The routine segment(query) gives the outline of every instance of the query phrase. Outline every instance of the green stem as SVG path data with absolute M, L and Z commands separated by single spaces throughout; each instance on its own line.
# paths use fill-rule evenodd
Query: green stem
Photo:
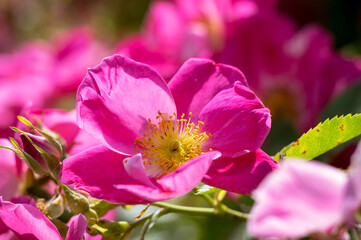
M 178 213 L 194 215 L 200 215 L 205 216 L 203 215 L 223 216 L 232 218 L 238 220 L 242 221 L 246 221 L 248 218 L 248 214 L 242 213 L 235 210 L 229 208 L 222 204 L 222 211 L 218 211 L 217 209 L 213 208 L 190 207 L 186 206 L 181 206 L 167 203 L 163 202 L 156 202 L 151 205 L 156 206 L 167 209 L 171 212 Z
M 125 231 L 120 238 L 120 240 L 127 239 L 128 239 L 128 235 L 131 234 L 132 230 L 138 226 L 143 224 L 147 221 L 153 217 L 153 214 L 152 214 L 145 217 L 143 217 L 137 221 L 131 224 L 129 228 L 126 230 Z M 168 209 L 164 209 L 159 215 L 159 217 L 160 217 L 170 212 Z
M 213 206 L 215 205 L 214 200 L 213 198 L 206 194 L 202 194 L 198 196 L 201 197 L 211 205 Z M 197 187 L 192 190 L 194 191 L 192 192 L 197 193 L 197 190 L 200 188 Z

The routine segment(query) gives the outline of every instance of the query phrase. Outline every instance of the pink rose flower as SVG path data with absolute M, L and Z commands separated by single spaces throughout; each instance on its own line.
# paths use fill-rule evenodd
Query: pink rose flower
M 9 126 L 13 125 L 16 121 L 16 117 L 28 103 L 32 103 L 34 107 L 39 107 L 44 105 L 46 100 L 51 93 L 54 86 L 49 80 L 48 78 L 51 67 L 51 57 L 45 44 L 38 42 L 33 42 L 22 47 L 12 54 L 4 54 L 0 55 L 0 99 L 1 103 L 0 110 L 0 114 L 2 117 L 0 123 L 0 137 L 8 137 L 12 135 Z
M 247 18 L 240 18 L 232 24 L 232 29 L 227 35 L 225 47 L 214 57 L 215 61 L 233 65 L 242 70 L 247 77 L 250 86 L 259 96 L 270 109 L 274 118 L 286 118 L 296 125 L 300 131 L 306 131 L 316 124 L 320 113 L 330 100 L 361 77 L 361 72 L 357 65 L 334 50 L 332 36 L 319 26 L 315 25 L 308 25 L 298 31 L 291 20 L 275 11 L 261 9 Z
M 0 239 L 33 239 L 46 240 L 50 239 L 59 240 L 63 239 L 54 224 L 39 211 L 35 206 L 28 204 L 15 204 L 7 201 L 3 201 L 2 197 L 0 197 Z M 69 228 L 66 238 L 66 240 L 82 240 L 85 232 L 87 224 L 85 217 L 80 214 L 71 218 L 68 224 Z
M 252 236 L 259 237 L 296 238 L 303 237 L 313 233 L 317 233 L 342 235 L 344 233 L 337 228 L 343 223 L 354 224 L 354 215 L 361 205 L 361 183 L 360 179 L 361 164 L 360 145 L 353 156 L 352 168 L 350 169 L 348 174 L 340 170 L 320 162 L 291 159 L 286 160 L 280 165 L 279 169 L 269 174 L 253 193 L 256 202 L 250 214 L 251 216 L 248 222 L 248 230 Z
M 151 5 L 145 20 L 144 29 L 142 32 L 123 41 L 117 47 L 116 52 L 141 62 L 148 64 L 154 68 L 168 81 L 173 75 L 186 60 L 192 57 L 205 58 L 211 58 L 215 52 L 220 51 L 224 46 L 228 28 L 232 28 L 232 23 L 236 19 L 245 17 L 251 15 L 258 10 L 257 4 L 253 1 L 210 0 L 205 1 L 203 0 L 196 1 L 186 0 L 176 0 L 172 1 L 156 1 Z M 270 5 L 270 1 L 266 1 L 266 5 Z
M 0 107 L 0 114 L 2 117 L 0 121 L 0 137 L 10 137 L 12 132 L 8 127 L 12 125 L 16 122 L 16 117 L 23 109 L 27 104 L 31 103 L 34 108 L 50 107 L 62 97 L 67 94 L 75 92 L 78 86 L 84 77 L 87 69 L 93 66 L 101 60 L 105 55 L 106 49 L 95 40 L 89 29 L 81 28 L 75 28 L 63 34 L 55 40 L 47 42 L 35 41 L 30 42 L 18 48 L 12 53 L 0 54 L 0 100 L 2 103 Z
M 52 44 L 53 64 L 52 79 L 48 80 L 54 82 L 56 86 L 54 93 L 58 98 L 65 94 L 75 92 L 83 78 L 87 69 L 96 65 L 101 59 L 107 55 L 107 51 L 105 47 L 95 40 L 91 29 L 84 27 L 77 27 L 58 34 L 51 43 Z
M 93 197 L 124 204 L 147 203 L 172 198 L 186 193 L 195 187 L 203 178 L 208 184 L 217 185 L 221 174 L 227 178 L 227 183 L 222 187 L 238 192 L 250 192 L 256 186 L 252 181 L 258 182 L 267 173 L 277 166 L 277 163 L 259 149 L 269 131 L 270 125 L 270 115 L 268 110 L 247 86 L 244 76 L 238 69 L 203 59 L 192 59 L 186 62 L 168 84 L 163 79 L 158 73 L 148 66 L 118 55 L 114 55 L 103 60 L 101 64 L 90 70 L 78 90 L 77 103 L 78 124 L 105 145 L 94 147 L 66 159 L 63 163 L 61 177 L 62 181 L 76 189 L 86 191 Z M 240 182 L 244 173 L 248 180 Z

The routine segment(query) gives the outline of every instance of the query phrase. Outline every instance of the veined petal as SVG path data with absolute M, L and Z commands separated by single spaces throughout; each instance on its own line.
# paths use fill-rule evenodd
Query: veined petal
M 205 124 L 202 130 L 212 134 L 212 137 L 207 140 L 203 146 L 204 151 L 210 148 L 221 152 L 223 157 L 236 157 L 242 154 L 259 149 L 267 135 L 270 129 L 271 121 L 270 112 L 255 95 L 249 88 L 236 81 L 234 88 L 224 90 L 219 93 L 204 107 L 199 116 L 199 120 L 203 121 Z
M 154 188 L 146 186 L 141 186 L 137 185 L 131 186 L 121 185 L 117 185 L 116 188 L 121 189 L 125 189 L 130 192 L 144 199 L 144 203 L 148 203 L 165 200 L 183 195 L 192 190 L 201 180 L 204 175 L 207 171 L 213 160 L 220 157 L 220 152 L 213 151 L 199 156 L 191 160 L 177 169 L 173 172 L 161 177 L 156 181 L 160 188 Z
M 220 153 L 215 151 L 207 153 L 191 160 L 177 169 L 173 172 L 159 178 L 152 183 L 150 179 L 146 176 L 143 168 L 138 166 L 142 161 L 141 156 L 137 155 L 127 159 L 126 168 L 122 162 L 128 156 L 109 150 L 104 146 L 100 145 L 70 157 L 63 162 L 60 177 L 61 181 L 77 190 L 82 190 L 87 192 L 93 197 L 121 204 L 131 204 L 148 203 L 173 198 L 185 194 L 194 188 L 201 180 L 211 164 L 212 160 L 220 156 Z M 134 176 L 137 172 L 138 176 Z
M 229 191 L 241 194 L 250 194 L 258 185 L 266 175 L 277 167 L 278 163 L 273 159 L 261 150 L 259 150 L 245 154 L 235 158 L 222 157 L 212 162 L 212 164 L 202 181 L 203 182 L 209 185 Z
M 177 169 L 173 172 L 159 179 L 157 182 L 160 185 L 164 191 L 175 191 L 184 193 L 188 192 L 194 188 L 201 181 L 203 177 L 206 173 L 211 165 L 213 161 L 221 156 L 220 152 L 216 151 L 212 151 L 201 155 L 191 160 Z
M 143 159 L 140 153 L 135 155 L 131 157 L 124 159 L 124 164 L 125 170 L 128 174 L 130 176 L 137 180 L 141 183 L 148 186 L 155 188 L 155 186 L 150 180 L 146 173 L 146 171 L 143 163 Z
M 154 120 L 158 113 L 158 111 L 171 114 L 176 111 L 174 102 L 171 94 L 165 82 L 157 72 L 147 65 L 136 62 L 128 58 L 118 55 L 114 55 L 106 58 L 95 68 L 89 70 L 78 90 L 77 97 L 77 119 L 79 126 L 101 141 L 101 142 L 114 150 L 128 154 L 134 154 L 134 140 L 138 137 L 142 136 L 148 123 L 148 119 Z
M 49 239 L 60 240 L 62 239 L 57 229 L 37 208 L 27 204 L 15 204 L 2 200 L 2 197 L 0 197 L 0 221 L 8 228 L 14 232 L 16 236 L 20 237 L 22 239 L 34 239 L 45 240 Z
M 130 176 L 129 176 L 124 167 L 123 160 L 129 156 L 115 152 L 102 145 L 99 145 L 72 156 L 64 160 L 60 172 L 60 178 L 63 183 L 77 190 L 82 190 L 88 192 L 93 197 L 106 200 L 112 202 L 123 204 L 132 204 L 143 203 L 142 199 L 126 190 L 120 190 L 114 187 L 114 185 L 122 184 L 123 185 L 139 185 L 144 186 L 138 181 Z
M 242 73 L 237 69 L 228 65 L 216 64 L 211 60 L 205 59 L 188 59 L 170 81 L 168 85 L 172 93 L 177 106 L 178 117 L 183 113 L 187 114 L 192 111 L 193 115 L 193 121 L 197 121 L 199 114 L 206 105 L 211 101 L 214 96 L 224 89 L 233 88 L 234 83 L 238 82 L 242 85 L 247 86 L 247 83 Z
M 293 159 L 288 159 L 280 165 L 279 169 L 268 175 L 252 195 L 255 197 L 256 202 L 250 214 L 251 216 L 248 222 L 248 230 L 252 236 L 259 237 L 296 238 L 305 236 L 311 233 L 318 232 L 328 233 L 342 221 L 342 209 L 344 201 L 344 194 L 347 177 L 345 173 L 337 169 L 322 163 L 314 161 L 308 161 Z

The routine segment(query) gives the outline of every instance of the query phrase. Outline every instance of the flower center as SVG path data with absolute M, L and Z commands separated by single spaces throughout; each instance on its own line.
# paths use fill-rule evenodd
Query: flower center
M 158 112 L 158 116 L 155 118 L 159 121 L 156 125 L 149 120 L 148 130 L 141 139 L 137 138 L 134 142 L 136 146 L 135 149 L 140 149 L 140 151 L 147 160 L 144 162 L 145 166 L 149 164 L 153 168 L 152 172 L 156 173 L 157 176 L 168 174 L 191 159 L 201 154 L 201 144 L 207 140 L 211 135 L 204 132 L 200 133 L 200 126 L 205 124 L 199 120 L 197 125 L 191 121 L 192 113 L 189 112 L 188 119 L 184 119 L 185 114 L 182 115 L 180 119 L 176 119 L 176 113 L 169 116 L 165 113 Z

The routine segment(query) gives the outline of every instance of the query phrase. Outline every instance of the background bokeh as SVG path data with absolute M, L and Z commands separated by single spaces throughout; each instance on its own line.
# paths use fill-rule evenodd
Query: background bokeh
M 85 75 L 87 69 L 96 65 L 105 57 L 115 53 L 125 54 L 152 65 L 168 80 L 185 59 L 179 55 L 190 57 L 209 57 L 218 62 L 228 63 L 240 68 L 248 80 L 251 87 L 271 110 L 273 118 L 272 129 L 263 147 L 268 154 L 273 155 L 284 146 L 300 137 L 302 133 L 322 120 L 338 115 L 352 113 L 361 113 L 361 0 L 324 0 L 236 1 L 248 6 L 256 6 L 259 10 L 236 20 L 222 22 L 226 31 L 215 36 L 213 30 L 218 23 L 212 14 L 201 19 L 187 20 L 184 25 L 196 23 L 206 27 L 206 43 L 211 42 L 210 46 L 201 45 L 198 50 L 188 50 L 192 45 L 171 47 L 174 52 L 166 50 L 166 44 L 171 44 L 173 40 L 162 27 L 167 16 L 163 15 L 152 18 L 151 8 L 160 1 L 140 0 L 101 1 L 91 0 L 0 0 L 0 102 L 0 138 L 13 136 L 7 126 L 16 124 L 16 116 L 28 108 L 59 108 L 70 110 L 75 107 L 75 97 L 77 86 Z M 222 218 L 208 218 L 170 215 L 161 219 L 147 235 L 147 239 L 248 239 L 244 224 Z M 350 155 L 354 150 L 357 139 L 333 150 L 319 159 L 340 167 L 347 167 Z M 302 43 L 310 48 L 309 55 L 292 62 L 281 59 L 289 44 L 293 53 Z M 253 201 L 246 196 L 230 196 L 226 200 L 227 204 L 236 209 L 248 210 Z M 120 210 L 119 219 L 131 220 L 142 210 L 142 206 L 127 210 Z M 193 196 L 186 196 L 173 200 L 179 203 L 204 206 L 203 200 Z M 221 36 L 223 43 L 214 47 L 214 40 Z M 304 35 L 313 37 L 310 44 L 305 44 Z M 140 229 L 131 237 L 137 240 Z M 241 58 L 249 49 L 249 57 Z M 172 19 L 175 30 L 179 27 Z M 164 39 L 155 38 L 164 34 Z M 264 27 L 265 22 L 272 26 Z M 172 5 L 172 1 L 163 1 Z

